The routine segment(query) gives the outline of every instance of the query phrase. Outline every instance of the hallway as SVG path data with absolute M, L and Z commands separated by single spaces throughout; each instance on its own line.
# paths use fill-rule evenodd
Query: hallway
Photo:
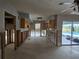
M 79 59 L 79 46 L 66 46 L 58 47 L 58 48 L 53 46 L 52 48 L 48 47 L 48 43 L 46 39 L 46 37 L 36 37 L 38 38 L 31 37 L 31 38 L 25 41 L 21 47 L 20 47 L 15 51 L 12 49 L 12 45 L 6 48 L 6 59 Z
M 0 0 L 0 59 L 79 59 L 79 46 L 76 45 L 76 46 L 73 44 L 78 44 L 79 39 L 79 35 L 76 34 L 79 34 L 79 26 L 78 28 L 79 20 L 79 0 L 47 0 Z M 62 41 L 65 44 L 70 43 L 74 45 L 68 46 L 62 46 Z M 63 25 L 62 27 L 63 21 L 65 21 L 66 26 L 64 30 L 65 31 L 62 31 Z M 62 35 L 62 33 L 68 34 L 66 36 Z M 69 25 L 67 26 L 67 24 L 71 24 L 69 27 Z M 68 35 L 69 33 L 69 37 Z M 69 23 L 66 23 L 67 22 Z M 65 37 L 62 37 L 63 36 Z

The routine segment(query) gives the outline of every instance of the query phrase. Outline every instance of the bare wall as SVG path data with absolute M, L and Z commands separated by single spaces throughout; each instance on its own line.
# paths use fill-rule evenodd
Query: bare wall
M 16 29 L 19 29 L 19 25 L 18 14 L 14 6 L 9 3 L 8 1 L 0 0 L 0 32 L 5 30 L 4 24 L 5 26 L 4 22 L 5 24 L 4 18 L 5 16 L 4 15 L 5 11 L 15 16 L 16 16 Z

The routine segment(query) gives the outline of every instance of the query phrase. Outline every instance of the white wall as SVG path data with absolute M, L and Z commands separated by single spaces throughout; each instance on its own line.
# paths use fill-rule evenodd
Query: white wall
M 4 32 L 5 31 L 5 21 L 4 21 L 5 16 L 4 15 L 5 15 L 5 11 L 13 15 L 16 16 L 16 29 L 19 29 L 19 20 L 18 20 L 18 14 L 16 10 L 11 4 L 9 4 L 7 1 L 0 0 L 0 32 Z M 1 53 L 0 53 L 0 58 L 1 58 Z M 0 42 L 1 45 L 1 42 Z M 1 41 L 1 39 L 0 40 Z M 1 52 L 1 51 L 0 51 Z
M 59 41 L 58 45 L 60 46 L 61 45 L 62 35 L 62 25 L 63 21 L 79 21 L 79 16 L 77 15 L 58 15 L 57 24 L 57 29 L 59 33 L 58 34 L 58 43 Z
M 4 15 L 5 11 L 15 16 L 16 16 L 16 29 L 19 29 L 19 25 L 18 14 L 16 10 L 9 2 L 2 0 L 0 0 L 0 32 L 5 30 L 4 24 L 5 26 L 4 22 L 5 24 L 4 18 L 5 16 Z
M 3 31 L 4 31 L 4 21 L 3 18 L 4 20 L 3 15 L 4 14 L 0 8 L 0 32 Z

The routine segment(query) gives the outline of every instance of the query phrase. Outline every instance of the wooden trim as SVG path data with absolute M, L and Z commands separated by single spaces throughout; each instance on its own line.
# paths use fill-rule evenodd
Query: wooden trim
M 1 43 L 1 59 L 4 59 L 5 57 L 5 33 L 3 32 L 0 33 Z

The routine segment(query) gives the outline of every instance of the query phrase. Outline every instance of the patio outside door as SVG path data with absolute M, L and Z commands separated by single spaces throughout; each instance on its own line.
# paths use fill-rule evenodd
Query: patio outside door
M 79 22 L 77 21 L 64 21 L 62 27 L 62 45 L 78 45 L 79 43 Z

